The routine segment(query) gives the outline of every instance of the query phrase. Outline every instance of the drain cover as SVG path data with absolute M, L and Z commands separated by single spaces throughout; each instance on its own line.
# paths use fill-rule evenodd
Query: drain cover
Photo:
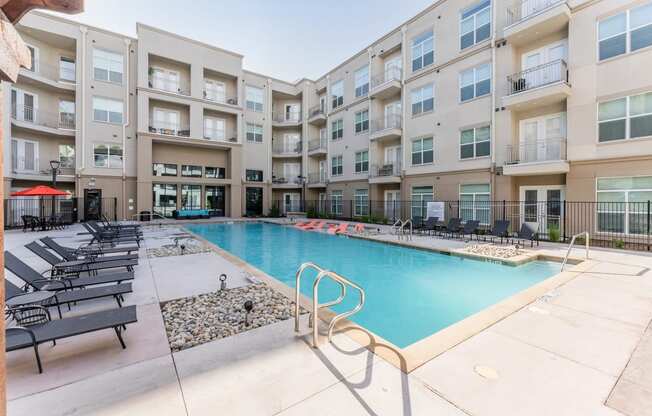
M 490 367 L 481 365 L 478 365 L 474 366 L 474 371 L 479 375 L 484 378 L 492 380 L 495 380 L 499 378 L 498 372 L 494 369 Z

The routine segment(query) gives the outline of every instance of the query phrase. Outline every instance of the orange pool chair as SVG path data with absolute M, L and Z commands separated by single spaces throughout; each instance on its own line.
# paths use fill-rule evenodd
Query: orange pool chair
M 335 225 L 331 226 L 328 230 L 328 233 L 333 235 L 347 232 L 349 224 L 347 223 L 340 223 L 339 225 Z
M 308 229 L 308 227 L 313 227 L 317 225 L 318 221 L 313 221 L 315 220 L 307 222 L 299 223 L 298 222 L 295 226 L 295 227 L 303 229 Z
M 326 224 L 326 222 L 324 221 L 318 221 L 313 225 L 307 225 L 303 227 L 302 228 L 302 229 L 307 230 L 318 231 L 322 229 Z
M 359 223 L 357 223 L 354 228 L 354 232 L 358 233 L 360 234 L 365 232 L 365 228 L 363 224 Z

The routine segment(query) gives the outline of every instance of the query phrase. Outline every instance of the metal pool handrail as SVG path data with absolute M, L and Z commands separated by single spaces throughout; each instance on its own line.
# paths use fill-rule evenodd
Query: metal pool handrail
M 577 237 L 584 235 L 585 237 L 585 259 L 589 259 L 589 244 L 590 236 L 587 231 L 583 231 L 583 232 L 573 235 L 565 256 L 560 269 L 562 273 L 567 262 L 573 246 L 575 242 Z
M 399 230 L 398 238 L 400 241 L 401 237 L 401 236 L 405 236 L 405 238 L 410 240 L 412 239 L 413 229 L 413 224 L 411 219 L 408 219 L 403 222 L 402 222 L 401 226 Z M 405 228 L 409 223 L 409 234 L 406 234 L 406 232 Z
M 341 303 L 345 295 L 347 285 L 357 290 L 359 294 L 359 301 L 355 308 L 337 315 L 331 319 L 328 329 L 328 341 L 330 342 L 332 338 L 332 332 L 337 322 L 358 312 L 363 308 L 365 301 L 365 294 L 364 289 L 348 279 L 334 272 L 322 268 L 311 262 L 307 262 L 302 264 L 297 271 L 296 279 L 295 298 L 295 332 L 298 332 L 299 326 L 299 307 L 300 279 L 302 274 L 306 269 L 311 268 L 319 271 L 318 275 L 313 284 L 313 297 L 312 312 L 309 320 L 313 330 L 313 347 L 318 348 L 318 312 L 319 308 L 329 307 Z M 341 291 L 341 295 L 335 300 L 320 305 L 318 301 L 319 284 L 324 277 L 328 277 L 340 285 Z

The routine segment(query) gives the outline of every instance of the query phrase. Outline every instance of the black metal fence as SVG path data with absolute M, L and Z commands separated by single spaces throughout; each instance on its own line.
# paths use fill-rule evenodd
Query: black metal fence
M 7 229 L 23 227 L 23 223 L 22 216 L 28 215 L 40 218 L 49 218 L 56 217 L 69 224 L 74 222 L 95 219 L 99 219 L 101 214 L 112 220 L 117 220 L 117 198 L 102 198 L 98 200 L 94 200 L 87 212 L 84 211 L 87 205 L 82 197 L 21 197 L 19 198 L 4 199 L 4 227 Z
M 538 223 L 540 241 L 569 242 L 573 235 L 585 231 L 589 232 L 592 245 L 605 247 L 652 251 L 652 201 L 626 202 L 527 201 L 486 201 L 476 196 L 476 200 L 436 201 L 443 204 L 443 217 L 440 221 L 445 222 L 452 218 L 460 218 L 464 221 L 472 219 L 480 221 L 481 233 L 490 230 L 496 220 L 510 220 L 510 233 L 516 233 L 524 222 Z M 362 198 L 357 200 L 328 199 L 324 200 L 293 201 L 289 203 L 274 200 L 272 212 L 281 216 L 290 211 L 302 211 L 312 218 L 322 218 L 343 219 L 391 225 L 399 219 L 411 218 L 416 223 L 428 217 L 428 200 L 396 201 L 368 201 Z

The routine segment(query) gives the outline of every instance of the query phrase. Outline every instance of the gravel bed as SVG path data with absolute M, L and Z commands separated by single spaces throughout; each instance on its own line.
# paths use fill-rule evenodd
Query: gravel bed
M 523 254 L 514 246 L 497 246 L 489 244 L 474 244 L 468 246 L 463 249 L 463 251 L 479 255 L 497 258 L 509 258 L 517 256 Z
M 262 283 L 246 286 L 169 301 L 162 305 L 162 312 L 167 334 L 171 349 L 175 352 L 214 340 L 223 338 L 256 328 L 293 318 L 294 302 Z M 245 324 L 245 312 L 244 303 L 249 300 L 253 301 L 253 308 L 249 316 L 249 326 Z
M 179 240 L 179 244 L 168 244 L 155 248 L 147 248 L 147 256 L 151 258 L 158 257 L 162 257 L 186 255 L 210 252 L 213 251 L 208 246 L 194 239 L 183 238 Z

